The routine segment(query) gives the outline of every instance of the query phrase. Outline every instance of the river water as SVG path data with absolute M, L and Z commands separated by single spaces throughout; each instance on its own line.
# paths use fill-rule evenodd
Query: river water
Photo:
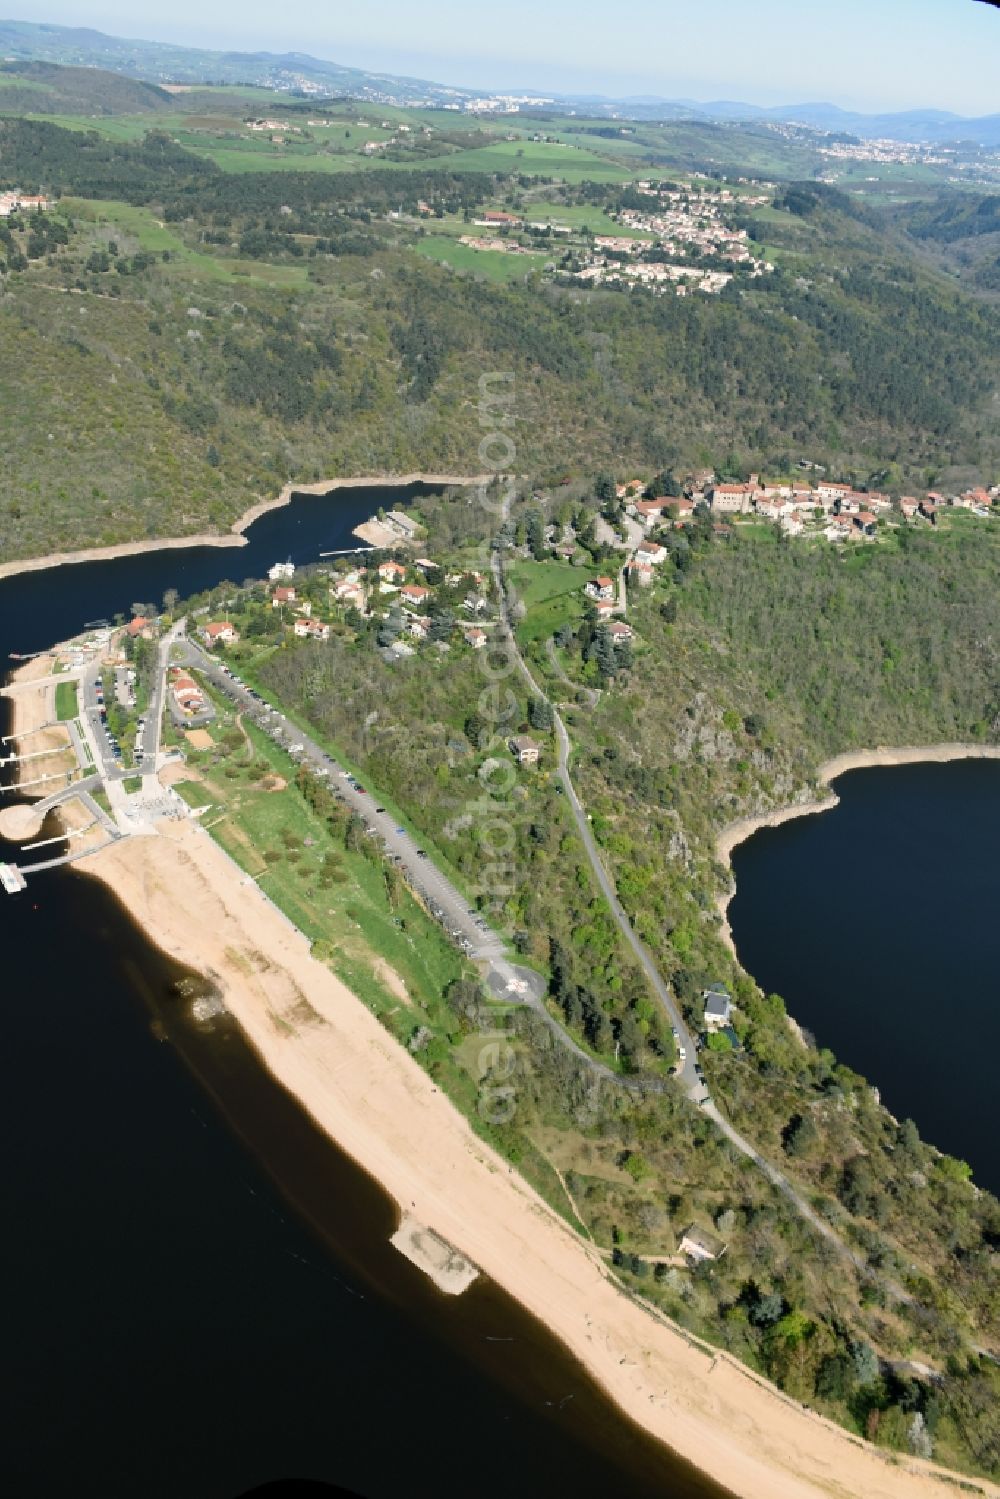
M 229 1021 L 199 1027 L 175 987 L 182 974 L 140 934 L 104 887 L 66 868 L 36 877 L 21 896 L 0 898 L 4 1040 L 0 1061 L 4 1152 L 5 1355 L 2 1382 L 7 1483 L 19 1497 L 70 1494 L 119 1499 L 228 1499 L 261 1482 L 289 1477 L 327 1481 L 367 1497 L 410 1493 L 446 1496 L 659 1495 L 675 1499 L 723 1499 L 720 1490 L 627 1423 L 546 1330 L 489 1282 L 479 1281 L 461 1299 L 446 1298 L 387 1244 L 396 1220 L 392 1204 L 369 1177 L 328 1143 L 262 1068 Z M 358 520 L 413 496 L 411 489 L 341 490 L 326 498 L 301 497 L 253 524 L 245 549 L 191 548 L 26 574 L 0 581 L 0 654 L 38 650 L 130 605 L 264 574 L 274 560 L 315 561 L 319 552 L 348 546 Z M 0 732 L 8 733 L 6 700 L 0 700 Z M 0 841 L 0 862 L 18 853 Z
M 968 760 L 855 770 L 834 783 L 841 802 L 834 810 L 762 830 L 736 849 L 732 860 L 737 889 L 728 914 L 740 960 L 766 991 L 781 993 L 791 1014 L 846 1063 L 877 1084 L 886 1105 L 897 1117 L 911 1116 L 929 1142 L 971 1163 L 978 1184 L 1000 1193 L 1000 1158 L 996 1146 L 993 1088 L 1000 1045 L 1000 934 L 993 889 L 1000 834 L 1000 761 Z

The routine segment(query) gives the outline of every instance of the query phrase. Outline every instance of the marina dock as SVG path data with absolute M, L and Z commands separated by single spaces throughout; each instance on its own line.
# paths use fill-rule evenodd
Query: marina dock
M 0 883 L 7 894 L 17 894 L 26 888 L 26 881 L 24 877 L 16 866 L 0 863 Z

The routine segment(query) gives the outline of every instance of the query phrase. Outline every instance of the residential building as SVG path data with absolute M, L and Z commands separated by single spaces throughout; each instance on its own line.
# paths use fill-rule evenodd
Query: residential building
M 638 519 L 648 529 L 661 520 L 670 501 L 665 496 L 653 499 L 637 501 L 634 508 Z
M 620 621 L 613 621 L 607 627 L 608 633 L 614 642 L 631 642 L 634 638 L 634 633 L 629 625 Z
M 835 502 L 851 492 L 852 486 L 846 483 L 821 481 L 817 485 L 816 493 L 822 499 L 826 499 Z
M 388 560 L 379 564 L 378 575 L 382 582 L 397 585 L 402 583 L 406 576 L 406 568 L 393 560 Z
M 295 587 L 279 586 L 274 589 L 271 602 L 273 608 L 278 608 L 282 606 L 295 603 L 297 595 Z
M 294 635 L 299 638 L 310 638 L 325 641 L 329 639 L 330 629 L 328 624 L 309 618 L 301 618 L 296 620 L 293 627 Z
M 659 544 L 651 541 L 639 543 L 635 553 L 635 559 L 639 562 L 644 562 L 654 566 L 659 565 L 665 561 L 668 554 L 666 548 Z
M 466 642 L 472 649 L 477 650 L 484 648 L 487 642 L 488 637 L 485 631 L 477 627 L 468 627 L 463 630 L 463 635 Z
M 540 745 L 527 735 L 520 735 L 509 738 L 508 745 L 510 750 L 520 765 L 531 765 L 538 762 L 540 751 Z
M 397 510 L 393 510 L 388 512 L 385 518 L 386 522 L 402 536 L 407 539 L 413 539 L 420 529 L 419 524 L 403 512 Z
M 400 597 L 405 607 L 412 609 L 419 608 L 430 596 L 430 589 L 421 585 L 406 585 L 399 590 Z
M 240 637 L 238 632 L 229 621 L 223 622 L 212 622 L 205 625 L 202 632 L 205 639 L 210 645 L 219 644 L 226 646 L 237 643 Z
M 729 993 L 722 985 L 714 985 L 703 993 L 705 1026 L 708 1031 L 719 1030 L 729 1025 L 731 1019 L 732 1003 Z
M 605 576 L 601 576 L 589 581 L 585 587 L 585 592 L 590 598 L 598 600 L 614 600 L 615 586 L 612 578 Z
M 716 484 L 711 491 L 710 504 L 713 511 L 720 513 L 748 513 L 755 493 L 756 486 L 748 483 L 740 484 Z
M 717 1261 L 725 1254 L 727 1245 L 715 1235 L 693 1224 L 681 1236 L 678 1251 L 694 1262 Z
M 429 616 L 415 615 L 410 615 L 406 621 L 406 630 L 414 639 L 425 640 L 429 637 L 431 626 L 431 620 Z
M 269 569 L 268 576 L 269 580 L 273 582 L 282 579 L 289 579 L 294 576 L 295 570 L 295 565 L 290 561 L 282 563 L 280 562 L 275 564 Z

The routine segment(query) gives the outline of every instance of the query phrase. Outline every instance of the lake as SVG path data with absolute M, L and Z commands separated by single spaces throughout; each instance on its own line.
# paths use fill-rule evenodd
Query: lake
M 544 1328 L 486 1280 L 459 1298 L 444 1298 L 388 1244 L 395 1208 L 373 1181 L 328 1142 L 262 1070 L 230 1022 L 198 1026 L 175 988 L 182 974 L 146 940 L 102 886 L 66 868 L 37 877 L 17 897 L 0 896 L 5 1035 L 0 1064 L 4 1151 L 5 1355 L 2 1380 L 7 1483 L 20 1498 L 67 1493 L 123 1499 L 225 1499 L 282 1476 L 326 1480 L 365 1496 L 551 1494 L 665 1496 L 669 1499 L 723 1499 L 721 1491 L 627 1422 Z M 357 521 L 420 490 L 337 491 L 328 498 L 303 497 L 255 522 L 245 549 L 192 548 L 30 573 L 0 581 L 0 653 L 38 650 L 140 600 L 157 602 L 169 586 L 186 593 L 264 573 L 275 560 L 314 561 L 320 552 L 350 546 Z M 0 699 L 0 732 L 7 733 L 8 704 Z M 0 840 L 0 862 L 18 852 Z
M 767 992 L 781 993 L 791 1014 L 842 1060 L 878 1086 L 885 1105 L 899 1118 L 911 1116 L 928 1142 L 969 1162 L 980 1185 L 1000 1193 L 992 1093 L 1000 1044 L 1000 926 L 993 908 L 997 850 L 1000 845 L 1000 761 L 968 760 L 851 771 L 834 783 L 841 803 L 832 811 L 762 830 L 733 852 L 736 892 L 728 915 L 741 962 Z

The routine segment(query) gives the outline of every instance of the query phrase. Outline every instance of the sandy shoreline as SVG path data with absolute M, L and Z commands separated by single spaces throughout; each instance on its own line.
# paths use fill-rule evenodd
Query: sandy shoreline
M 159 837 L 125 838 L 91 855 L 76 868 L 103 881 L 161 950 L 210 977 L 263 1064 L 335 1143 L 376 1179 L 398 1206 L 465 1256 L 559 1337 L 628 1416 L 735 1495 L 753 1499 L 952 1499 L 954 1483 L 923 1462 L 884 1455 L 787 1397 L 725 1354 L 704 1346 L 619 1292 L 602 1257 L 568 1227 L 508 1165 L 484 1144 L 430 1078 L 335 974 L 312 958 L 308 942 L 193 820 L 160 823 Z M 15 733 L 37 717 L 49 683 L 41 677 L 36 691 L 12 694 Z M 969 1489 L 1000 1499 L 1000 1489 L 978 1480 Z M 832 776 L 852 767 L 841 758 L 826 768 Z M 26 663 L 21 680 L 41 670 L 41 663 Z
M 324 480 L 313 483 L 288 483 L 275 498 L 258 502 L 245 511 L 225 533 L 200 533 L 179 537 L 134 541 L 70 552 L 55 553 L 39 558 L 20 559 L 0 564 L 0 579 L 57 566 L 118 558 L 162 550 L 204 546 L 225 547 L 241 547 L 247 544 L 244 533 L 260 516 L 289 504 L 293 494 L 321 495 L 336 490 L 381 485 L 402 486 L 418 482 L 446 486 L 466 486 L 483 482 L 487 476 L 468 476 L 427 473 L 409 473 L 404 475 L 382 474 Z
M 816 780 L 830 789 L 830 794 L 821 800 L 810 800 L 793 804 L 728 824 L 718 835 L 715 846 L 717 858 L 729 870 L 731 889 L 719 898 L 717 905 L 722 921 L 721 935 L 732 954 L 737 956 L 728 917 L 728 909 L 736 890 L 732 880 L 731 855 L 735 848 L 761 829 L 777 827 L 790 820 L 831 810 L 839 804 L 839 798 L 830 785 L 838 777 L 852 770 L 920 763 L 943 763 L 961 759 L 1000 759 L 1000 746 L 946 742 L 926 746 L 880 747 L 873 750 L 845 752 L 823 763 L 818 770 Z
M 602 1259 L 481 1141 L 433 1082 L 339 979 L 312 958 L 305 942 L 195 822 L 165 824 L 158 839 L 126 839 L 89 858 L 81 869 L 102 879 L 164 951 L 214 978 L 229 1009 L 266 1066 L 335 1142 L 379 1181 L 404 1213 L 411 1213 L 477 1265 L 560 1337 L 627 1414 L 735 1494 L 762 1499 L 803 1499 L 823 1495 L 849 1499 L 930 1499 L 954 1492 L 929 1466 L 903 1460 L 893 1464 L 856 1439 L 788 1399 L 725 1355 L 704 1349 L 618 1292 Z

